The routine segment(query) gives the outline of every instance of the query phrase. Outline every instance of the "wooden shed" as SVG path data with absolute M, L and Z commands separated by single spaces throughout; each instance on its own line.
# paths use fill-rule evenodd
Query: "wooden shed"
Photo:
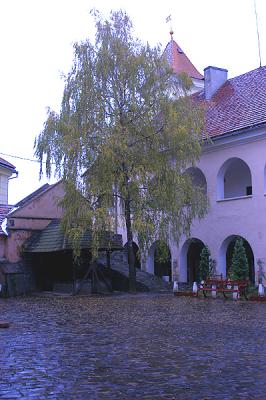
M 42 231 L 36 232 L 26 240 L 22 248 L 24 259 L 31 268 L 36 284 L 36 289 L 52 291 L 56 287 L 60 287 L 68 285 L 73 291 L 84 280 L 92 277 L 94 273 L 98 274 L 100 272 L 101 280 L 105 280 L 104 274 L 101 274 L 104 269 L 99 269 L 100 263 L 92 270 L 91 261 L 92 236 L 89 230 L 84 233 L 80 240 L 80 244 L 81 254 L 78 260 L 74 259 L 73 254 L 73 247 L 62 232 L 59 219 L 55 219 Z M 105 263 L 110 269 L 110 261 L 111 253 L 115 251 L 121 251 L 121 256 L 123 248 L 121 235 L 106 232 L 101 235 L 98 249 L 102 259 L 105 254 Z

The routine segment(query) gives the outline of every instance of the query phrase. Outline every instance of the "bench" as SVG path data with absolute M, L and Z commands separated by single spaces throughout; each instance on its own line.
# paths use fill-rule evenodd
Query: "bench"
M 224 279 L 226 280 L 218 279 L 208 279 L 202 282 L 198 287 L 198 295 L 201 291 L 206 299 L 207 293 L 210 292 L 215 299 L 217 293 L 222 293 L 225 298 L 228 298 L 227 294 L 236 294 L 236 296 L 232 296 L 236 299 L 240 297 L 240 296 L 244 296 L 246 300 L 248 300 L 247 295 L 247 290 L 250 282 L 247 280 L 243 281 Z

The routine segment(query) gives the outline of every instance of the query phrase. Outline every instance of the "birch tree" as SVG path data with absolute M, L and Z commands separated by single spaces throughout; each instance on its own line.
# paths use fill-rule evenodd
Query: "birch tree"
M 188 234 L 193 219 L 203 217 L 206 210 L 206 195 L 198 188 L 193 187 L 189 174 L 183 174 L 187 167 L 193 165 L 200 155 L 202 140 L 203 123 L 202 112 L 187 94 L 189 89 L 189 79 L 182 76 L 179 80 L 183 96 L 178 98 L 169 95 L 169 88 L 172 84 L 172 74 L 159 46 L 153 48 L 134 37 L 132 23 L 125 12 L 112 12 L 106 21 L 99 13 L 94 12 L 96 31 L 95 39 L 74 44 L 74 57 L 72 69 L 65 78 L 65 85 L 60 112 L 49 111 L 44 127 L 35 142 L 35 151 L 41 167 L 45 161 L 45 173 L 49 178 L 54 163 L 55 175 L 64 181 L 65 187 L 63 229 L 78 249 L 79 237 L 89 226 L 93 233 L 96 245 L 99 232 L 114 230 L 117 223 L 126 230 L 129 256 L 129 268 L 130 290 L 134 291 L 136 287 L 136 273 L 134 265 L 133 236 L 136 236 L 140 249 L 145 252 L 154 240 L 168 241 L 170 237 L 176 241 L 182 232 Z

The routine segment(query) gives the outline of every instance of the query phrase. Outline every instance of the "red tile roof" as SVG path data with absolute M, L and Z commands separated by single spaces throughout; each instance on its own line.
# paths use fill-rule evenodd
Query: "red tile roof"
M 170 65 L 175 73 L 179 75 L 182 71 L 188 74 L 191 78 L 200 79 L 204 79 L 203 74 L 202 76 L 199 72 L 191 62 L 186 55 L 178 45 L 172 38 L 169 43 L 167 45 L 164 51 L 164 55 L 165 54 Z
M 3 221 L 6 217 L 8 213 L 12 210 L 13 206 L 9 205 L 0 205 L 0 235 L 6 235 L 1 226 Z
M 204 105 L 205 111 L 205 132 L 211 137 L 213 137 L 266 123 L 266 65 L 231 79 L 227 80 L 215 93 L 208 102 L 204 97 L 204 91 L 193 94 L 193 98 Z
M 15 171 L 15 166 L 10 163 L 2 158 L 1 156 L 0 158 L 0 166 L 7 167 L 9 169 L 14 169 Z

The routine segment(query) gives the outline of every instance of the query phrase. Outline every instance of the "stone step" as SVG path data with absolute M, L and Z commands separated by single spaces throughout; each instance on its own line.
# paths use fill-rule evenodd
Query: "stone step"
M 159 277 L 149 273 L 142 270 L 136 269 L 136 280 L 140 283 L 147 287 L 148 290 L 153 291 L 171 291 L 172 289 L 172 283 L 163 281 L 162 278 Z M 129 276 L 129 267 L 123 263 L 115 264 L 113 263 L 111 268 L 117 271 L 127 277 Z
M 71 282 L 66 282 L 64 283 L 54 283 L 53 288 L 53 292 L 64 293 L 72 293 L 73 291 L 73 283 Z M 92 281 L 89 280 L 85 281 L 81 289 L 80 291 L 79 289 L 79 294 L 90 294 L 91 292 L 91 282 Z M 76 283 L 76 287 L 77 289 L 80 283 L 78 280 Z

